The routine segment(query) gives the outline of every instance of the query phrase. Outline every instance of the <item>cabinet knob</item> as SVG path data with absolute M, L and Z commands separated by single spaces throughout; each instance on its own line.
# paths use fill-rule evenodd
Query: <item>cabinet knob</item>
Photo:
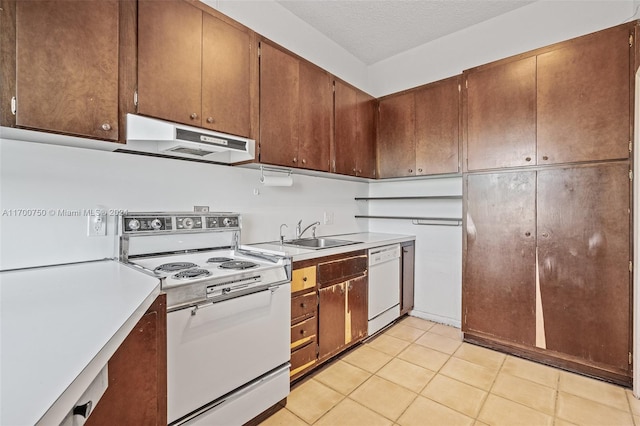
M 413 173 L 413 169 L 408 169 L 409 174 L 410 173 Z
M 206 122 L 211 124 L 211 123 L 215 122 L 214 121 L 213 117 L 208 117 L 206 120 Z
M 545 161 L 549 159 L 549 157 L 545 155 L 546 156 L 541 157 L 544 159 L 542 160 L 546 160 Z
M 352 171 L 353 172 L 355 173 L 356 172 L 356 168 L 353 168 Z
M 524 159 L 528 162 L 532 161 L 531 160 L 531 157 L 527 157 Z
M 542 237 L 547 238 L 549 237 L 549 234 L 547 232 L 543 232 L 542 235 Z
M 307 334 L 306 333 L 306 331 L 304 330 L 300 330 L 300 334 L 303 335 Z
M 302 164 L 306 164 L 306 159 L 302 159 Z
M 362 170 L 360 168 L 357 172 L 358 174 L 362 174 Z
M 531 233 L 527 231 L 526 233 L 525 231 L 525 236 L 528 237 L 532 234 Z
M 109 131 L 113 128 L 112 127 L 109 123 L 105 123 L 101 125 L 101 129 L 105 131 Z
M 307 277 L 305 275 L 302 280 L 304 281 L 302 282 L 306 282 L 307 281 Z
M 197 113 L 193 113 L 189 115 L 190 119 L 194 120 L 198 118 L 198 114 Z
M 292 161 L 293 163 L 297 163 L 297 157 L 294 157 Z
M 419 168 L 418 171 L 420 173 L 422 173 L 423 169 Z
M 304 302 L 300 304 L 301 309 L 302 308 L 306 308 L 307 307 L 306 302 L 305 304 Z

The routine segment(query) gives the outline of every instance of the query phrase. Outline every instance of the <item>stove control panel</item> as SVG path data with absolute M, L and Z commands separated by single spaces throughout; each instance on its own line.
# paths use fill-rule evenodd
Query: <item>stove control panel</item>
M 124 233 L 129 234 L 160 233 L 173 233 L 196 232 L 217 231 L 238 230 L 240 227 L 240 215 L 233 213 L 213 213 L 209 212 L 203 213 L 200 212 L 196 213 L 133 213 L 122 217 Z

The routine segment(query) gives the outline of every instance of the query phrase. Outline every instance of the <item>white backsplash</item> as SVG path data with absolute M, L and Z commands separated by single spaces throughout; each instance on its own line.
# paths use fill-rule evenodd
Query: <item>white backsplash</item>
M 292 237 L 298 220 L 303 219 L 303 225 L 323 220 L 323 212 L 334 213 L 334 224 L 318 226 L 318 235 L 326 235 L 366 231 L 366 221 L 354 218 L 358 211 L 354 197 L 367 195 L 367 183 L 293 174 L 293 187 L 266 187 L 259 183 L 260 170 L 118 153 L 0 139 L 0 270 L 108 258 L 114 257 L 116 244 L 114 216 L 109 216 L 107 237 L 88 237 L 86 211 L 101 205 L 109 209 L 122 209 L 132 211 L 191 211 L 194 205 L 210 206 L 211 211 L 234 211 L 243 214 L 242 243 L 278 240 L 280 223 L 288 224 L 286 237 Z

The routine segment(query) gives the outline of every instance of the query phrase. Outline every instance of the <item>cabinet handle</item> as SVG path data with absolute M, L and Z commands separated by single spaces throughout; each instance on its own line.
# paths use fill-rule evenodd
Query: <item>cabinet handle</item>
M 302 159 L 302 164 L 306 164 L 306 159 Z
M 413 173 L 413 169 L 408 169 L 409 174 L 410 173 Z
M 355 174 L 356 170 L 355 167 L 354 169 L 353 167 L 352 172 L 354 172 Z
M 295 156 L 292 161 L 293 163 L 297 163 L 297 159 Z
M 302 308 L 306 308 L 307 307 L 306 303 L 301 303 L 300 306 Z
M 198 114 L 197 113 L 193 113 L 191 114 L 190 115 L 190 119 L 194 120 L 198 118 Z
M 547 238 L 549 237 L 549 234 L 547 232 L 543 232 L 542 235 L 542 237 Z
M 101 125 L 101 129 L 105 131 L 109 131 L 113 128 L 112 127 L 109 123 L 105 123 Z
M 362 170 L 358 170 L 357 172 L 358 174 L 362 174 Z
M 212 123 L 214 122 L 213 117 L 208 117 L 206 120 L 206 122 L 211 124 Z
M 524 159 L 528 162 L 532 161 L 531 160 L 531 157 L 527 157 Z
M 543 160 L 545 160 L 545 161 L 549 159 L 549 157 L 545 155 L 544 157 L 543 155 Z
M 525 236 L 528 237 L 532 234 L 531 233 L 527 231 L 526 233 L 525 231 Z
M 419 168 L 418 171 L 420 173 L 422 173 L 423 169 Z
M 301 331 L 300 329 L 300 334 L 303 335 L 307 334 L 306 333 L 306 332 L 303 328 Z
M 302 280 L 304 281 L 302 282 L 306 282 L 307 281 L 307 277 L 305 275 Z

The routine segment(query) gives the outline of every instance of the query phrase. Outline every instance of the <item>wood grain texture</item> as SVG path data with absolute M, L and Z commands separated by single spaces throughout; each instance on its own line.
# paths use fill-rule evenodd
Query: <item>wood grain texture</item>
M 535 346 L 535 316 L 536 194 L 536 172 L 517 172 L 471 175 L 466 176 L 467 205 L 466 232 L 466 252 L 463 282 L 463 331 L 480 332 L 513 342 Z
M 415 175 L 415 110 L 414 93 L 409 92 L 396 96 L 392 96 L 381 99 L 379 103 L 377 146 L 378 177 L 383 178 L 409 176 Z
M 108 0 L 97 2 L 75 1 L 38 1 L 17 1 L 16 18 L 17 81 L 16 88 L 18 103 L 16 121 L 18 126 L 111 140 L 118 140 L 118 31 L 119 5 L 117 0 Z
M 324 360 L 339 352 L 345 345 L 346 292 L 345 289 L 346 283 L 342 282 L 319 290 L 319 296 L 320 300 L 318 318 L 318 326 L 319 360 Z
M 357 90 L 354 88 L 336 79 L 335 84 L 335 108 L 334 112 L 335 116 L 335 169 L 333 172 L 340 174 L 355 176 L 357 172 L 357 157 L 359 148 L 357 132 L 357 117 L 358 113 Z
M 298 159 L 299 123 L 300 118 L 298 109 L 299 97 L 299 64 L 297 59 L 266 42 L 262 40 L 261 45 L 260 68 L 260 163 L 297 167 Z
M 350 319 L 345 325 L 345 345 L 351 345 L 367 336 L 368 330 L 368 276 L 362 276 L 351 280 L 346 283 L 347 305 L 346 318 Z
M 315 315 L 317 308 L 317 294 L 314 288 L 313 291 L 309 293 L 298 296 L 292 297 L 291 302 L 291 314 L 292 324 L 308 318 Z
M 136 106 L 134 100 L 134 96 L 137 86 L 137 2 L 125 0 L 119 2 L 120 7 L 119 36 L 119 133 L 119 142 L 126 143 L 126 119 L 127 113 L 136 113 Z
M 138 113 L 188 125 L 201 126 L 202 122 L 201 116 L 202 102 L 201 98 L 202 80 L 202 11 L 186 2 L 173 0 L 165 1 L 141 0 L 138 5 Z
M 356 257 L 350 257 L 328 262 L 318 264 L 317 269 L 317 281 L 320 287 L 331 285 L 337 282 L 345 281 L 360 275 L 365 274 L 367 270 L 368 260 L 367 256 L 358 256 Z
M 14 127 L 16 119 L 11 110 L 11 98 L 16 96 L 16 4 L 15 0 L 0 0 L 0 10 L 0 52 L 2 59 L 0 63 L 0 126 Z
M 299 134 L 299 160 L 298 167 L 315 170 L 329 171 L 330 147 L 332 130 L 333 100 L 332 80 L 329 73 L 307 61 L 299 60 L 300 81 L 299 88 L 299 102 L 297 108 L 300 115 L 299 123 L 300 127 Z
M 514 61 L 501 63 L 471 71 L 466 74 L 467 86 L 467 145 L 466 150 L 468 171 L 475 170 L 534 165 L 536 160 L 536 57 L 532 56 Z
M 203 127 L 222 132 L 248 137 L 251 132 L 251 86 L 250 82 L 251 74 L 251 37 L 249 31 L 236 28 L 204 12 L 202 41 L 203 45 L 202 70 L 202 123 Z
M 167 396 L 166 379 L 167 372 L 166 355 L 166 295 L 162 294 L 155 301 L 108 362 L 109 385 L 105 393 L 86 422 L 86 426 L 113 425 L 138 425 L 161 426 L 167 424 L 167 409 L 166 400 Z
M 537 96 L 538 164 L 547 164 L 611 159 L 625 159 L 629 157 L 628 145 L 631 140 L 629 107 L 630 97 L 630 69 L 633 50 L 629 47 L 629 36 L 632 32 L 626 25 L 601 32 L 589 37 L 568 41 L 562 47 L 537 56 Z
M 459 161 L 458 155 L 460 137 L 459 133 L 460 95 L 459 89 L 460 75 L 452 78 L 425 86 L 415 92 L 415 113 L 416 175 L 423 175 L 453 173 L 457 173 Z
M 547 349 L 579 357 L 590 363 L 604 364 L 619 370 L 631 371 L 628 360 L 631 321 L 630 314 L 631 298 L 630 275 L 628 267 L 630 259 L 629 163 L 622 163 L 538 171 L 538 234 L 540 283 Z
M 355 154 L 356 166 L 356 175 L 361 177 L 372 178 L 376 178 L 376 132 L 377 100 L 371 96 L 361 91 L 356 91 L 356 97 L 357 101 L 356 128 L 357 149 Z

